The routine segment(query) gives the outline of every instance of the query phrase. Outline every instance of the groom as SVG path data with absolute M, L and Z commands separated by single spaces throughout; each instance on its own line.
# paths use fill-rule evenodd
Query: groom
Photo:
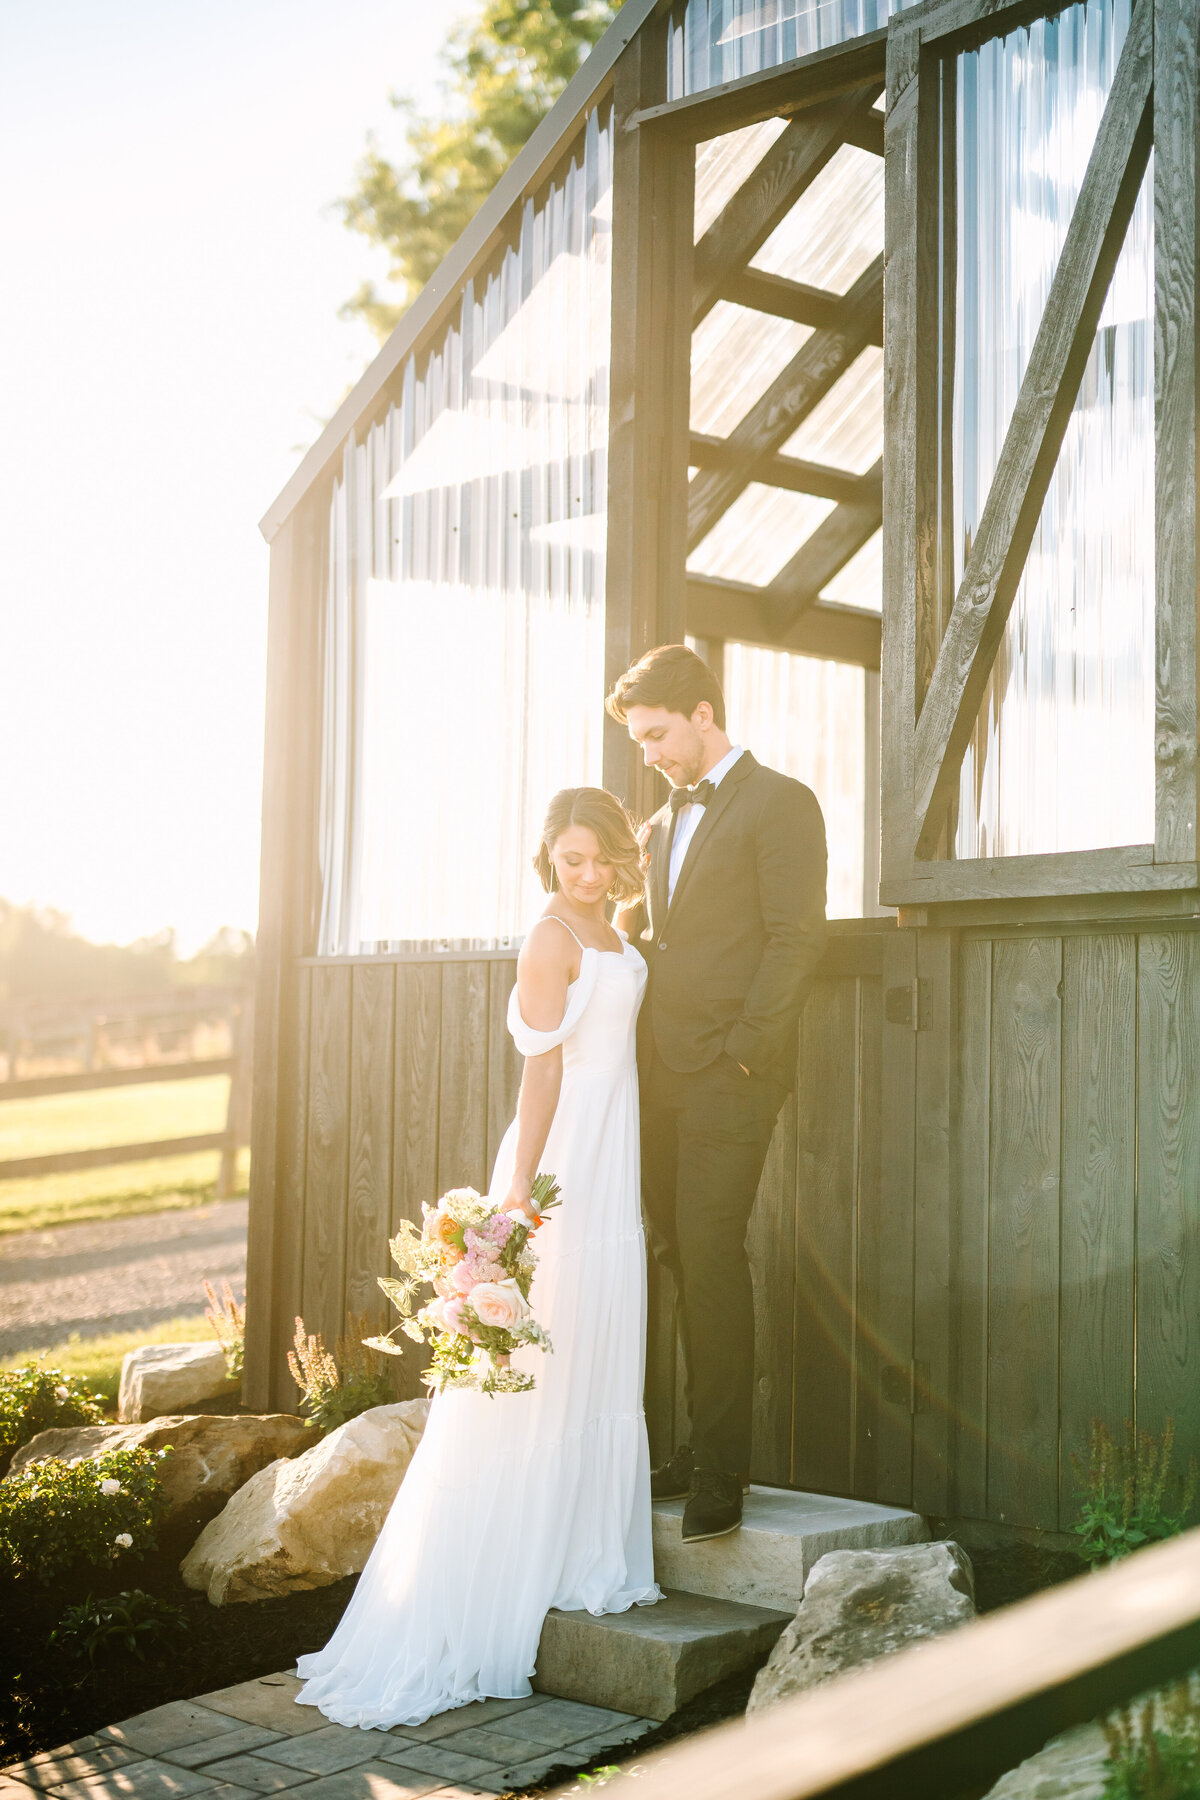
M 739 1527 L 750 1459 L 754 1340 L 753 1297 L 744 1236 L 777 1115 L 796 1071 L 797 1022 L 825 941 L 826 843 L 822 816 L 814 793 L 797 781 L 764 767 L 727 737 L 721 686 L 701 658 L 681 644 L 650 650 L 618 680 L 605 705 L 671 785 L 670 799 L 649 823 L 647 896 L 631 934 L 648 959 L 649 981 L 639 1023 L 643 1194 L 649 1247 L 674 1278 L 691 1436 L 651 1477 L 655 1498 L 686 1497 L 682 1538 L 689 1543 L 722 1535 Z

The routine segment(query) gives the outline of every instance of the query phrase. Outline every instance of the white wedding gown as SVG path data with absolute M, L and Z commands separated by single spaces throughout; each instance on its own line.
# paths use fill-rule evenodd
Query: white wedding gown
M 534 1315 L 549 1331 L 554 1350 L 522 1349 L 512 1360 L 537 1380 L 532 1393 L 494 1396 L 454 1389 L 434 1398 L 424 1434 L 341 1623 L 324 1649 L 297 1662 L 305 1684 L 297 1698 L 339 1724 L 365 1727 L 409 1725 L 483 1697 L 528 1695 L 540 1634 L 548 1608 L 613 1613 L 660 1598 L 653 1574 L 648 1448 L 642 1403 L 647 1282 L 639 1197 L 639 1119 L 634 1034 L 647 972 L 641 956 L 627 942 L 620 953 L 584 948 L 559 1029 L 540 1033 L 524 1024 L 513 989 L 508 1027 L 524 1056 L 563 1046 L 562 1090 L 540 1167 L 558 1177 L 563 1199 L 533 1239 L 539 1260 L 530 1295 Z M 499 1147 L 489 1193 L 499 1201 L 510 1186 L 516 1139 L 515 1122 Z

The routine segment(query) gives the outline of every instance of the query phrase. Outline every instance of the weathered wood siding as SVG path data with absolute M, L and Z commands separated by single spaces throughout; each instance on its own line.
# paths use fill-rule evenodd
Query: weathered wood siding
M 1186 1449 L 1200 1449 L 1200 1393 L 1187 1371 L 1200 1323 L 1200 924 L 898 930 L 886 919 L 839 928 L 802 1019 L 798 1081 L 781 1114 L 749 1232 L 758 1313 L 753 1477 L 764 1482 L 912 1504 L 929 1513 L 1064 1530 L 1076 1513 L 1072 1454 L 1084 1449 L 1092 1417 L 1160 1426 L 1171 1415 Z M 294 1399 L 279 1356 L 295 1314 L 333 1339 L 352 1310 L 386 1314 L 376 1286 L 396 1224 L 453 1184 L 484 1185 L 514 1105 L 521 1066 L 504 1024 L 515 959 L 498 955 L 305 963 L 298 969 L 296 1091 L 281 1093 L 280 1192 L 286 1199 L 273 1278 L 273 1405 Z M 681 1381 L 666 1280 L 651 1270 L 647 1407 L 656 1454 L 682 1436 Z M 401 1369 L 401 1391 L 418 1392 L 419 1351 Z

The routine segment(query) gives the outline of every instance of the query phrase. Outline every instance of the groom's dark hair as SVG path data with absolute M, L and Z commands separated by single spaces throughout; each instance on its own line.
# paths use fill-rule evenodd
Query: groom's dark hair
M 703 659 L 684 644 L 672 644 L 657 647 L 647 652 L 620 677 L 605 702 L 606 710 L 618 722 L 625 725 L 628 708 L 637 705 L 663 708 L 690 718 L 703 700 L 711 704 L 715 725 L 724 731 L 726 721 L 724 697 L 719 683 Z

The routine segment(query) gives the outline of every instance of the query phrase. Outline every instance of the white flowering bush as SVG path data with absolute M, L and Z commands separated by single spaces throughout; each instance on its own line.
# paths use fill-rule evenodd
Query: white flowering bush
M 149 1451 L 139 1448 L 111 1452 L 95 1459 L 49 1460 L 31 1466 L 0 1482 L 0 1579 L 33 1579 L 48 1585 L 74 1565 L 107 1566 L 121 1558 L 135 1557 L 154 1547 L 156 1528 L 163 1509 L 159 1466 L 169 1450 Z
M 11 1453 L 42 1431 L 53 1428 L 90 1425 L 102 1422 L 103 1415 L 96 1398 L 82 1381 L 35 1359 L 14 1370 L 0 1371 L 0 1452 Z

